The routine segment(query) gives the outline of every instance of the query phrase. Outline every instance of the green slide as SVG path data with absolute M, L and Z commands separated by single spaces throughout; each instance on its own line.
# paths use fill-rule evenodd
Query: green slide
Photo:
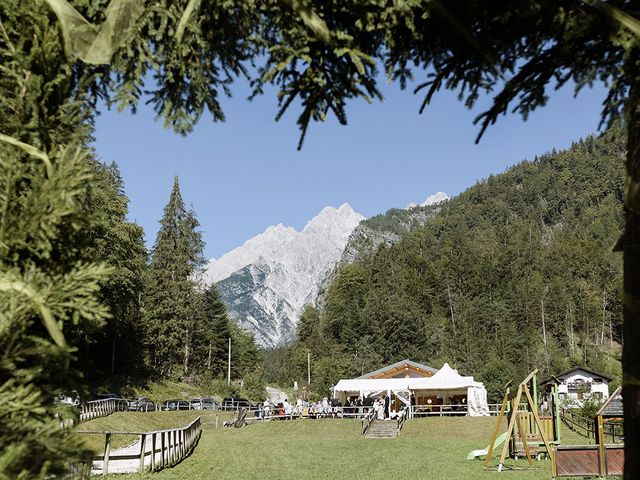
M 487 455 L 489 449 L 489 445 L 484 449 L 471 451 L 467 456 L 467 460 L 473 460 L 480 457 Z M 499 436 L 497 438 L 494 446 L 494 450 L 499 446 L 503 444 L 507 436 L 506 431 Z

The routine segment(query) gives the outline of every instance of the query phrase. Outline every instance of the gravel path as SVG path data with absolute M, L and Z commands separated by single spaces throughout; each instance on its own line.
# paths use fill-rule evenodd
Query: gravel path
M 139 458 L 141 450 L 140 438 L 139 435 L 136 441 L 125 447 L 111 450 L 109 464 L 109 474 L 114 473 L 131 473 L 139 471 L 140 462 Z M 102 474 L 104 461 L 93 461 L 92 468 L 92 474 Z M 145 442 L 145 452 L 151 452 L 151 435 L 147 435 Z M 161 453 L 158 445 L 156 445 L 157 452 L 155 453 L 156 465 L 161 461 Z M 145 459 L 145 467 L 150 466 L 151 458 L 150 453 Z M 132 459 L 115 459 L 116 456 L 136 456 Z
M 286 393 L 283 391 L 270 387 L 266 387 L 267 393 L 269 396 L 269 401 L 274 404 L 277 404 L 284 401 L 284 400 L 288 398 Z

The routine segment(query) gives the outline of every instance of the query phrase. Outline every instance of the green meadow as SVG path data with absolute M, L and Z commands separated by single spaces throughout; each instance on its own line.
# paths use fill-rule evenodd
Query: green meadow
M 550 461 L 535 461 L 533 468 L 529 468 L 525 460 L 507 460 L 508 471 L 496 472 L 497 459 L 492 462 L 493 468 L 485 469 L 482 461 L 467 461 L 466 456 L 469 451 L 486 447 L 495 426 L 496 417 L 434 417 L 407 421 L 399 437 L 392 439 L 365 439 L 360 434 L 360 422 L 356 420 L 327 419 L 317 420 L 274 421 L 252 424 L 241 429 L 221 428 L 223 419 L 229 418 L 228 414 L 211 412 L 161 412 L 149 414 L 121 413 L 82 424 L 82 429 L 137 430 L 151 430 L 185 425 L 198 415 L 202 414 L 203 430 L 199 443 L 191 455 L 178 465 L 157 473 L 118 475 L 122 479 L 152 479 L 156 480 L 183 479 L 250 480 L 274 479 L 283 480 L 349 479 L 388 480 L 392 478 L 413 479 L 490 479 L 502 477 L 509 479 L 550 479 Z M 589 442 L 564 428 L 562 434 L 564 444 Z M 93 448 L 100 450 L 100 441 Z M 219 427 L 215 428 L 217 414 Z

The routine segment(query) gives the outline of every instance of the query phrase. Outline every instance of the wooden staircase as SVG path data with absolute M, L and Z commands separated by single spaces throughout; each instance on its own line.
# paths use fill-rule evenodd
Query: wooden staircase
M 369 427 L 364 435 L 367 438 L 394 438 L 398 436 L 399 431 L 398 427 L 398 423 L 394 420 L 375 420 Z

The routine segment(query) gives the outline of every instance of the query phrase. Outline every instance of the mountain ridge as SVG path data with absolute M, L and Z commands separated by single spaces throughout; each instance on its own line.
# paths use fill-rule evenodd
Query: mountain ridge
M 210 260 L 203 276 L 206 284 L 217 283 L 222 299 L 227 304 L 232 318 L 243 327 L 253 333 L 258 343 L 266 347 L 273 347 L 291 340 L 295 334 L 295 326 L 304 305 L 314 304 L 321 284 L 338 262 L 351 232 L 365 217 L 358 213 L 348 204 L 344 203 L 339 207 L 325 207 L 305 225 L 301 231 L 279 224 L 272 226 L 219 258 Z

